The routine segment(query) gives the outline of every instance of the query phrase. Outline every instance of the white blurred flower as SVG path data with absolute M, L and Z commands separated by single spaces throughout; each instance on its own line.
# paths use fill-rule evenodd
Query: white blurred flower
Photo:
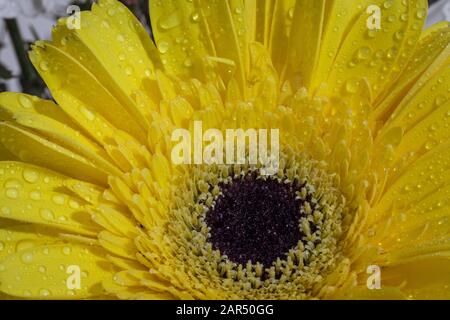
M 441 0 L 434 4 L 430 7 L 427 21 L 427 25 L 431 25 L 440 21 L 450 21 L 450 1 L 446 0 Z
M 31 17 L 39 14 L 42 15 L 52 15 L 61 16 L 66 14 L 67 7 L 71 1 L 69 0 L 17 0 L 13 1 L 9 0 L 0 0 L 0 18 L 13 18 L 22 15 Z

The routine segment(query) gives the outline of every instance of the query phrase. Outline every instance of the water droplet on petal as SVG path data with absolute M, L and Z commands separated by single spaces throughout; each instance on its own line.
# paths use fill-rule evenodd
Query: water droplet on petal
M 11 214 L 11 212 L 10 208 L 4 206 L 4 207 L 1 208 L 0 213 L 4 216 L 6 216 Z
M 200 17 L 200 15 L 196 12 L 194 12 L 191 16 L 191 18 L 192 22 L 196 22 L 195 23 L 199 21 Z
M 167 30 L 177 27 L 179 24 L 180 26 L 180 18 L 177 11 L 175 11 L 165 16 L 162 16 L 159 21 L 159 25 L 162 29 Z
M 346 84 L 346 88 L 347 92 L 352 93 L 356 93 L 358 89 L 359 83 L 357 80 L 351 79 L 352 80 L 348 80 Z
M 18 99 L 21 106 L 27 109 L 28 109 L 32 108 L 33 104 L 32 100 L 28 97 L 23 95 L 20 95 Z
M 22 254 L 21 259 L 23 263 L 29 264 L 33 262 L 33 258 L 34 258 L 32 253 L 30 252 L 24 252 L 26 253 Z
M 95 119 L 95 115 L 91 111 L 84 107 L 82 107 L 81 106 L 80 111 L 85 118 L 90 121 L 93 121 Z
M 46 297 L 50 295 L 50 291 L 46 289 L 41 289 L 39 292 L 40 295 Z
M 47 61 L 42 61 L 39 65 L 40 69 L 44 72 L 48 71 L 49 69 L 49 65 Z
M 161 41 L 158 46 L 159 52 L 163 54 L 167 53 L 167 52 L 169 49 L 169 43 L 165 41 Z
M 47 209 L 42 209 L 40 212 L 41 217 L 45 220 L 50 221 L 55 219 L 54 213 L 51 210 Z
M 63 251 L 64 256 L 65 255 L 69 255 L 71 252 L 72 251 L 71 247 L 65 246 L 62 251 Z
M 30 199 L 34 200 L 35 201 L 39 201 L 41 198 L 41 193 L 38 191 L 32 191 L 30 194 Z
M 15 188 L 8 188 L 10 189 L 6 189 L 6 197 L 8 197 L 10 199 L 17 199 L 19 197 L 19 193 L 17 189 Z
M 38 181 L 39 175 L 36 171 L 28 169 L 25 169 L 23 172 L 23 177 L 25 180 L 26 181 L 30 183 L 34 183 Z
M 55 204 L 62 205 L 65 203 L 65 199 L 64 196 L 60 195 L 54 195 L 52 198 L 52 200 Z
M 359 60 L 365 60 L 369 58 L 371 54 L 371 49 L 368 47 L 363 47 L 358 50 L 356 55 Z

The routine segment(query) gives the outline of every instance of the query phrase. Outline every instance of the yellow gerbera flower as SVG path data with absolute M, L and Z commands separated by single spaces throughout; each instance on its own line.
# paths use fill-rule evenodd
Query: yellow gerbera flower
M 450 71 L 450 29 L 447 21 L 422 31 L 427 8 L 427 0 L 311 0 L 149 1 L 155 44 L 126 7 L 114 0 L 100 0 L 90 11 L 81 13 L 81 28 L 73 28 L 62 18 L 54 29 L 52 41 L 38 41 L 29 56 L 52 93 L 56 102 L 16 93 L 0 94 L 0 291 L 9 297 L 77 299 L 103 297 L 158 299 L 244 299 L 431 298 L 450 298 Z M 211 164 L 177 165 L 172 162 L 172 131 L 183 127 L 194 134 L 195 122 L 200 120 L 204 129 L 215 128 L 224 133 L 228 129 L 279 129 L 279 169 L 274 176 L 262 176 L 258 168 L 247 164 Z

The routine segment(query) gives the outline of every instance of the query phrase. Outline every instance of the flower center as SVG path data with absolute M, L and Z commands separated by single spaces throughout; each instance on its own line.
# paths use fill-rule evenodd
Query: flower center
M 302 200 L 296 196 L 297 188 L 291 183 L 286 183 L 270 177 L 260 179 L 254 171 L 244 176 L 233 178 L 230 183 L 220 185 L 221 193 L 217 198 L 214 205 L 206 214 L 206 222 L 210 229 L 210 240 L 214 249 L 218 250 L 232 261 L 244 265 L 249 261 L 269 266 L 278 258 L 284 259 L 288 251 L 296 246 L 303 236 L 299 228 Z

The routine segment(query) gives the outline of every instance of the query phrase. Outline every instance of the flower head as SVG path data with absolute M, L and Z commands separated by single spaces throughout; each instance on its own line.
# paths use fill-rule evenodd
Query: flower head
M 449 46 L 450 30 L 447 21 L 422 31 L 427 5 L 425 0 L 393 1 L 364 0 L 210 1 L 153 1 L 149 2 L 155 45 L 132 14 L 116 0 L 100 0 L 90 11 L 81 13 L 81 28 L 69 28 L 66 19 L 60 20 L 53 33 L 53 41 L 37 41 L 29 56 L 51 91 L 55 102 L 15 93 L 1 93 L 0 103 L 0 290 L 10 296 L 38 298 L 89 298 L 110 296 L 127 299 L 244 299 L 429 298 L 450 298 L 449 224 L 450 160 Z M 195 122 L 201 122 L 203 130 L 213 129 L 226 136 L 226 130 L 277 129 L 279 133 L 279 159 L 273 175 L 262 175 L 262 166 L 220 161 L 187 165 L 172 163 L 173 131 L 182 128 L 191 137 L 196 137 Z M 381 287 L 370 282 L 371 269 L 381 273 Z

